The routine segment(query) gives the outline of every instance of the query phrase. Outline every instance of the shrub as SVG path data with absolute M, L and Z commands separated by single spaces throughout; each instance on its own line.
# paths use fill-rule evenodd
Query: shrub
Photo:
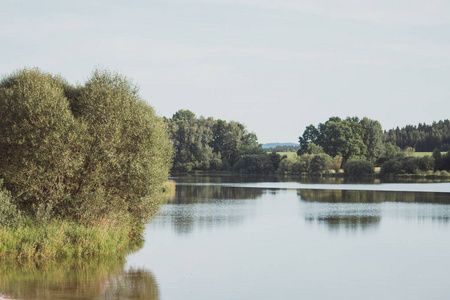
M 340 171 L 343 160 L 344 159 L 340 156 L 338 155 L 334 157 L 333 160 L 332 165 L 331 163 L 331 167 L 337 174 Z
M 156 197 L 167 177 L 170 166 L 172 150 L 163 120 L 155 115 L 154 111 L 138 96 L 138 90 L 132 83 L 122 76 L 104 71 L 95 71 L 85 85 L 73 87 L 60 77 L 44 73 L 37 69 L 23 69 L 4 79 L 0 85 L 0 169 L 6 187 L 11 193 L 13 203 L 20 209 L 41 220 L 47 220 L 55 216 L 90 221 L 104 217 L 131 218 L 137 222 L 147 220 L 157 206 Z
M 325 154 L 319 154 L 317 155 L 316 155 L 311 159 L 310 168 L 311 173 L 316 174 L 321 174 L 328 171 L 331 167 L 332 162 L 332 158 L 329 155 Z
M 442 160 L 441 169 L 444 170 L 450 170 L 450 149 L 446 154 L 442 156 Z
M 274 165 L 268 155 L 264 154 L 260 155 L 248 155 L 244 156 L 236 162 L 236 163 L 233 167 L 233 171 L 243 173 L 269 173 L 275 171 Z
M 365 176 L 374 174 L 374 165 L 370 161 L 362 160 L 350 160 L 345 163 L 343 167 L 345 175 L 351 177 Z
M 282 159 L 279 165 L 279 167 L 278 171 L 282 173 L 293 173 L 293 165 L 296 163 L 297 159 L 298 158 L 291 157 L 287 157 L 283 159 Z
M 380 173 L 381 175 L 394 174 L 394 175 L 399 174 L 417 174 L 433 170 L 434 168 L 434 159 L 428 156 L 418 158 L 420 157 L 397 157 L 393 159 L 389 160 L 382 165 Z
M 450 176 L 450 173 L 444 170 L 445 171 L 441 171 L 440 174 L 440 176 L 446 176 L 446 177 Z
M 22 221 L 22 216 L 15 205 L 12 202 L 12 198 L 9 192 L 2 188 L 3 180 L 0 180 L 0 227 L 7 227 L 15 229 Z
M 303 154 L 298 158 L 296 163 L 294 166 L 294 168 L 295 172 L 300 174 L 303 173 L 309 173 L 311 170 L 311 162 L 314 156 L 315 155 L 307 154 Z

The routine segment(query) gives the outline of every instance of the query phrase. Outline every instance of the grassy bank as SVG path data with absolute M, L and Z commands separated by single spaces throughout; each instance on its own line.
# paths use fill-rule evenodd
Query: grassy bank
M 142 236 L 145 225 L 138 222 L 133 222 L 127 217 L 115 215 L 109 218 L 104 218 L 86 223 L 56 218 L 48 221 L 37 221 L 18 212 L 9 202 L 9 194 L 2 190 L 0 194 L 0 214 L 3 218 L 3 226 L 0 222 L 0 260 L 11 259 L 22 261 L 47 261 L 63 259 L 103 257 L 108 257 L 112 256 L 123 257 L 128 253 L 138 248 L 142 243 Z M 171 180 L 165 183 L 162 188 L 162 195 L 152 202 L 154 206 L 152 215 L 156 214 L 158 207 L 167 199 L 175 195 L 175 182 Z
M 32 221 L 28 221 L 20 225 L 16 228 L 4 227 L 0 228 L 0 258 L 16 259 L 23 260 L 50 260 L 66 258 L 82 258 L 117 255 L 123 255 L 130 251 L 133 247 L 132 246 L 138 243 L 141 237 L 142 229 L 125 222 L 119 222 L 112 220 L 100 220 L 93 224 L 81 224 L 73 221 L 59 220 L 55 220 L 47 223 L 41 224 Z

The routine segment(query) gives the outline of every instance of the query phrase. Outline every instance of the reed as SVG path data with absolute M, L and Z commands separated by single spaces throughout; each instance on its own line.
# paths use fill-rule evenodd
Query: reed
M 110 219 L 103 219 L 91 224 L 83 224 L 78 222 L 65 220 L 56 220 L 44 223 L 39 223 L 34 221 L 28 220 L 16 228 L 6 227 L 0 227 L 0 259 L 37 260 L 50 260 L 70 258 L 85 258 L 107 256 L 122 256 L 131 250 L 133 245 L 141 241 L 143 228 L 139 228 L 128 222 L 120 222 Z

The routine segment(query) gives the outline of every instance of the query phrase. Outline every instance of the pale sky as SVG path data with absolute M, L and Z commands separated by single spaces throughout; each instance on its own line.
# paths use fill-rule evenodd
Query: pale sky
M 83 83 L 97 66 L 117 71 L 131 79 L 140 87 L 140 94 L 162 116 L 171 117 L 178 109 L 188 109 L 199 115 L 241 122 L 258 135 L 260 143 L 277 142 L 297 142 L 307 125 L 323 122 L 332 116 L 365 116 L 380 121 L 384 129 L 410 124 L 427 123 L 450 118 L 450 1 L 446 0 L 231 0 L 141 0 L 118 1 L 112 0 L 40 1 L 0 0 L 0 75 L 7 75 L 21 67 L 38 67 L 45 71 L 61 75 L 73 83 Z

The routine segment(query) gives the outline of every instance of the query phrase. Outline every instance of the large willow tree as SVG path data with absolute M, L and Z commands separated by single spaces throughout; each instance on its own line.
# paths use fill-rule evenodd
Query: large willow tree
M 85 84 L 73 87 L 60 77 L 43 72 L 38 69 L 22 69 L 3 79 L 0 84 L 0 175 L 4 180 L 5 187 L 11 192 L 14 204 L 25 213 L 41 219 L 47 219 L 55 216 L 87 221 L 104 217 L 123 217 L 138 221 L 145 221 L 155 210 L 157 197 L 162 183 L 166 180 L 171 164 L 172 150 L 165 124 L 162 119 L 156 116 L 154 110 L 139 97 L 137 88 L 123 76 L 105 71 L 95 71 Z

